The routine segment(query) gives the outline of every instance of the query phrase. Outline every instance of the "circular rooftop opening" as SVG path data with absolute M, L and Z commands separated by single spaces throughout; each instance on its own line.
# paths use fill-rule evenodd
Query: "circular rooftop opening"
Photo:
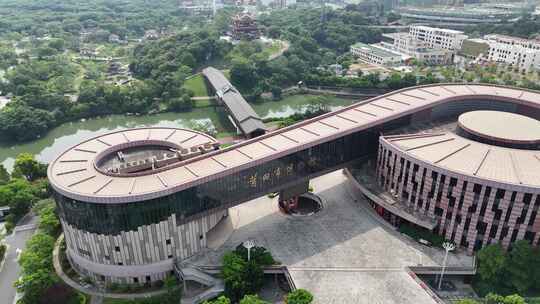
M 513 113 L 498 111 L 472 111 L 460 115 L 458 119 L 458 132 L 465 137 L 479 142 L 506 147 L 524 149 L 532 149 L 536 150 L 540 149 L 540 121 L 523 115 Z
M 203 138 L 211 140 L 203 143 L 187 144 L 171 141 L 159 139 L 145 139 L 125 142 L 117 145 L 113 145 L 97 154 L 94 162 L 95 169 L 109 176 L 140 176 L 155 173 L 166 167 L 182 162 L 194 157 L 219 149 L 219 144 L 211 137 L 206 136 Z M 193 132 L 184 142 L 194 138 L 197 134 Z M 193 131 L 185 131 L 190 133 Z
M 157 168 L 170 164 L 179 160 L 178 154 L 179 152 L 177 148 L 170 145 L 165 145 L 152 144 L 148 145 L 140 145 L 130 146 L 114 150 L 104 154 L 96 163 L 97 169 L 110 174 L 130 174 L 139 173 L 147 171 L 151 171 Z

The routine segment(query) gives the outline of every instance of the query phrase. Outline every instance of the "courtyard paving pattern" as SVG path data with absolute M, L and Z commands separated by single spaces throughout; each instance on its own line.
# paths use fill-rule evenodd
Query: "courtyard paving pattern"
M 295 217 L 282 214 L 277 207 L 277 198 L 272 199 L 263 197 L 230 209 L 229 225 L 222 225 L 233 229 L 223 245 L 193 258 L 190 262 L 200 265 L 219 265 L 223 253 L 234 248 L 243 241 L 254 240 L 258 245 L 266 247 L 278 261 L 287 266 L 297 288 L 304 288 L 313 292 L 317 303 L 325 303 L 424 304 L 435 303 L 431 297 L 406 271 L 405 267 L 418 265 L 435 266 L 442 264 L 444 253 L 439 250 L 421 245 L 403 236 L 380 222 L 381 220 L 368 212 L 361 197 L 356 196 L 349 192 L 347 179 L 340 170 L 310 181 L 316 193 L 325 200 L 325 206 L 318 214 L 306 217 Z M 447 265 L 458 266 L 471 266 L 472 258 L 463 254 L 450 254 Z

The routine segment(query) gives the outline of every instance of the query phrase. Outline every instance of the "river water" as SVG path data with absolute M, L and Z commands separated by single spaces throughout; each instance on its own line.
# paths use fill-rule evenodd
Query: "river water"
M 228 120 L 223 108 L 208 107 L 210 108 L 195 108 L 192 112 L 180 113 L 163 113 L 155 115 L 130 116 L 114 115 L 66 123 L 48 132 L 44 137 L 30 142 L 19 144 L 0 144 L 0 162 L 11 172 L 15 157 L 20 153 L 24 152 L 34 154 L 38 160 L 46 163 L 51 161 L 67 148 L 87 139 L 109 132 L 128 128 L 141 127 L 151 127 L 155 126 L 189 128 L 195 123 L 204 122 L 211 122 L 218 132 L 235 132 Z M 263 118 L 286 117 L 298 112 L 304 112 L 307 106 L 317 100 L 313 96 L 299 95 L 286 98 L 280 101 L 262 103 L 253 105 L 254 110 Z M 354 100 L 347 99 L 329 98 L 324 102 L 333 110 L 352 104 Z

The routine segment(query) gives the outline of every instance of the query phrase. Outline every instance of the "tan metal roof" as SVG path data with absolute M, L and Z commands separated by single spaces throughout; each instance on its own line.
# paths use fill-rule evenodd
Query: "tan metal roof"
M 528 143 L 533 144 L 540 143 L 540 121 L 521 115 L 507 112 L 495 111 L 472 111 L 460 115 L 458 121 L 460 127 L 467 131 L 480 137 L 491 139 L 508 143 Z
M 173 176 L 167 171 L 151 174 L 125 174 L 125 176 L 106 172 L 97 168 L 96 164 L 98 159 L 107 154 L 114 153 L 121 148 L 140 146 L 164 145 L 178 149 L 202 146 L 217 143 L 215 139 L 205 134 L 191 130 L 172 128 L 139 128 L 110 133 L 87 140 L 71 148 L 60 155 L 55 161 L 50 164 L 48 173 L 49 179 L 54 186 L 68 189 L 76 193 L 83 193 L 91 195 L 109 197 L 129 195 L 134 195 L 150 189 L 158 189 L 168 186 L 169 182 L 187 181 L 195 176 L 185 168 L 175 171 Z
M 170 167 L 158 173 L 137 177 L 112 177 L 95 170 L 91 162 L 96 152 L 83 151 L 102 149 L 106 146 L 95 139 L 83 143 L 70 149 L 50 164 L 48 173 L 51 184 L 57 191 L 69 197 L 90 202 L 110 203 L 139 201 L 163 196 L 260 164 L 354 132 L 357 132 L 442 103 L 466 99 L 489 99 L 514 102 L 540 108 L 540 94 L 532 91 L 487 85 L 440 84 L 400 90 L 355 104 L 349 107 L 269 133 L 222 150 L 202 155 Z M 523 184 L 539 186 L 538 176 L 540 171 L 524 171 L 527 166 L 540 165 L 540 156 L 516 151 L 514 159 L 528 161 L 522 164 L 524 169 L 520 174 Z M 115 143 L 125 141 L 124 134 L 129 138 L 144 138 L 148 131 L 138 131 L 134 130 L 114 133 L 99 138 Z M 209 139 L 202 134 L 192 138 L 185 130 L 176 135 L 175 142 L 181 141 L 185 144 L 195 145 Z M 502 168 L 491 171 L 482 168 L 481 174 L 514 182 L 518 178 L 508 179 L 509 174 L 501 173 Z M 453 161 L 463 166 L 470 160 L 457 160 L 449 157 L 443 163 Z M 152 132 L 152 136 L 166 138 L 168 131 Z M 67 160 L 85 160 L 85 162 L 64 162 Z M 481 155 L 482 151 L 470 149 L 475 153 Z M 441 152 L 432 158 L 442 157 Z M 488 157 L 503 157 L 495 154 Z M 534 165 L 534 159 L 539 162 Z M 73 173 L 59 173 L 73 171 Z
M 466 175 L 508 184 L 527 185 L 540 188 L 540 151 L 515 149 L 479 143 L 459 136 L 451 132 L 435 134 L 424 134 L 418 137 L 410 135 L 382 137 L 384 140 L 405 153 L 435 166 Z

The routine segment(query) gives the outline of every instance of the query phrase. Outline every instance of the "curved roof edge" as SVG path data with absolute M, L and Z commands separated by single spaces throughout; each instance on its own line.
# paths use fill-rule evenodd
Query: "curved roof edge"
M 533 107 L 540 111 L 540 93 L 535 91 L 496 85 L 470 84 L 433 84 L 402 89 L 356 103 L 348 107 L 307 120 L 218 151 L 211 152 L 188 160 L 179 165 L 166 170 L 162 175 L 166 175 L 167 183 L 154 183 L 155 187 L 144 192 L 109 195 L 94 193 L 94 189 L 83 187 L 72 187 L 51 183 L 56 190 L 66 196 L 79 200 L 98 203 L 123 203 L 141 201 L 168 195 L 230 174 L 331 140 L 394 120 L 403 116 L 416 113 L 443 103 L 467 99 L 484 99 L 495 100 Z M 100 182 L 104 183 L 108 181 L 99 175 Z M 87 184 L 83 180 L 80 185 Z M 82 181 L 86 176 L 81 176 Z

